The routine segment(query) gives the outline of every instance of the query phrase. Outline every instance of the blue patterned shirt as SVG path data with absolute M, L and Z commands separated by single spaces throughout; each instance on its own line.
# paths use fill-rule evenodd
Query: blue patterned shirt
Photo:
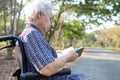
M 21 34 L 20 35 L 20 36 L 24 43 L 24 47 L 26 52 L 27 62 L 27 66 L 28 72 L 34 72 L 38 71 L 48 64 L 54 61 L 57 56 L 56 52 L 48 43 L 44 37 L 41 32 L 35 25 L 31 24 L 27 24 L 25 28 Z M 66 80 L 67 77 L 65 76 L 55 76 L 57 77 L 52 77 L 48 79 L 44 78 L 46 79 L 40 79 L 43 80 Z

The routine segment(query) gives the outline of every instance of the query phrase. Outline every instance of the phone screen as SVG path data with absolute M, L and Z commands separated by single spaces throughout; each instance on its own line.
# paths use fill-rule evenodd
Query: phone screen
M 76 52 L 78 53 L 78 56 L 82 56 L 81 55 L 84 49 L 85 48 L 81 47 L 79 48 L 78 48 Z

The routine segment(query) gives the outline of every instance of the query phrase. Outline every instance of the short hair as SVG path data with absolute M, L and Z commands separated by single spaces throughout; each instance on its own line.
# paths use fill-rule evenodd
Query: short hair
M 44 15 L 51 15 L 52 11 L 52 4 L 46 1 L 38 0 L 33 0 L 27 5 L 26 6 L 25 11 L 26 21 L 29 21 L 31 19 L 35 19 L 36 16 L 38 12 L 40 12 Z

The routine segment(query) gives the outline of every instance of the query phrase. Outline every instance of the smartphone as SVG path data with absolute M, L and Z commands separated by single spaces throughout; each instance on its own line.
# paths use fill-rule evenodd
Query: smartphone
M 78 53 L 78 56 L 82 56 L 81 55 L 84 49 L 84 47 L 79 47 L 81 48 L 78 48 L 76 52 Z

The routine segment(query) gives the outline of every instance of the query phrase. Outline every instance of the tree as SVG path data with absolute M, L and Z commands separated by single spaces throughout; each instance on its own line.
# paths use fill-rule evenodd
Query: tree
M 48 33 L 46 37 L 47 37 L 48 41 L 51 41 L 55 34 L 55 30 L 56 31 L 60 29 L 60 27 L 62 30 L 63 26 L 61 27 L 61 25 L 63 25 L 66 20 L 66 19 L 67 18 L 62 16 L 67 16 L 69 14 L 77 14 L 73 17 L 78 18 L 76 19 L 86 27 L 89 26 L 89 28 L 92 28 L 92 25 L 100 26 L 101 25 L 105 22 L 108 21 L 113 21 L 112 16 L 118 16 L 120 11 L 119 6 L 120 8 L 120 1 L 118 0 L 101 0 L 103 1 L 99 0 L 86 0 L 82 1 L 84 0 L 77 2 L 79 1 L 71 0 L 51 0 L 54 4 L 59 5 L 60 5 L 59 9 L 55 9 L 59 12 L 54 16 L 53 21 L 52 25 L 53 23 L 53 25 L 49 32 Z M 61 19 L 64 19 L 62 23 L 60 23 Z M 55 42 L 57 39 L 54 38 Z M 81 20 L 81 17 L 85 17 L 83 18 Z M 74 35 L 74 34 L 75 33 L 71 34 Z M 69 22 L 68 19 L 67 21 Z M 78 30 L 77 32 L 79 32 Z M 116 23 L 116 20 L 115 21 Z M 59 34 L 58 35 L 59 37 Z
M 1 20 L 0 24 L 1 24 L 0 28 L 3 29 L 4 27 L 4 32 L 1 33 L 3 34 L 0 34 L 1 35 L 16 35 L 18 31 L 18 28 L 20 20 L 20 16 L 21 12 L 20 14 L 23 4 L 22 6 L 22 1 L 24 0 L 21 0 L 21 3 L 18 3 L 17 0 L 2 0 L 1 2 L 0 0 L 0 5 L 1 3 L 0 8 L 1 8 L 0 12 L 1 16 L 0 16 L 2 20 Z M 12 58 L 12 49 L 7 49 L 7 54 L 8 52 L 7 58 L 10 59 Z M 10 42 L 5 43 L 7 44 Z
M 115 28 L 104 29 L 98 30 L 91 33 L 87 35 L 87 41 L 89 38 L 89 43 L 91 43 L 93 44 L 88 46 L 96 46 L 100 47 L 101 46 L 107 48 L 107 47 L 116 48 L 120 48 L 120 27 L 118 26 L 113 27 Z
M 74 41 L 73 42 L 74 38 L 76 40 L 82 39 L 85 35 L 85 26 L 81 23 L 80 22 L 75 20 L 75 21 L 64 23 L 62 27 L 64 27 L 62 29 L 64 36 L 68 38 L 70 41 L 70 46 L 72 46 Z

